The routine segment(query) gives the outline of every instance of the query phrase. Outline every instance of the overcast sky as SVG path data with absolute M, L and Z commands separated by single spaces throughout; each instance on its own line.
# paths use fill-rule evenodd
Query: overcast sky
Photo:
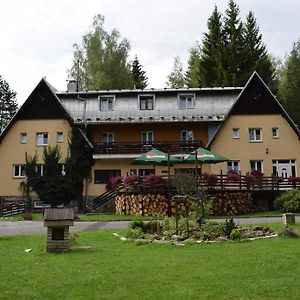
M 166 78 L 172 67 L 175 56 L 179 56 L 185 65 L 188 57 L 188 51 L 197 41 L 201 41 L 203 33 L 207 31 L 207 20 L 210 16 L 215 4 L 221 13 L 225 12 L 228 2 L 224 0 L 99 0 L 80 1 L 76 0 L 28 0 L 24 1 L 10 0 L 3 0 L 1 4 L 1 15 L 0 20 L 1 36 L 0 59 L 0 74 L 17 93 L 18 103 L 23 103 L 43 76 L 55 87 L 59 90 L 66 90 L 66 70 L 72 65 L 73 43 L 80 43 L 82 37 L 87 31 L 95 15 L 100 13 L 105 16 L 105 27 L 109 32 L 114 28 L 118 29 L 123 37 L 127 38 L 131 44 L 130 58 L 137 54 L 149 78 L 149 88 L 156 88 L 165 87 Z M 240 15 L 243 20 L 251 9 L 254 13 L 268 51 L 278 57 L 283 58 L 292 48 L 293 43 L 300 38 L 300 20 L 299 16 L 300 0 L 235 0 L 240 8 Z

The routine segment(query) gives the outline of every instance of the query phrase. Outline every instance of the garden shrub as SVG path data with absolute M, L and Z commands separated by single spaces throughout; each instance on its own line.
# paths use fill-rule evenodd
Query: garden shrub
M 158 190 L 164 188 L 166 185 L 166 180 L 161 176 L 156 175 L 154 174 L 150 174 L 145 177 L 145 183 L 150 187 L 155 189 L 153 190 Z
M 236 225 L 232 218 L 228 219 L 230 220 L 226 219 L 226 220 L 223 227 L 223 231 L 226 237 L 230 238 L 231 233 L 234 228 L 235 230 L 237 226 Z
M 280 196 L 275 199 L 275 203 L 274 203 L 276 208 L 283 212 L 300 212 L 300 191 L 298 190 L 290 190 L 288 191 L 287 191 Z
M 128 228 L 126 232 L 125 233 L 125 237 L 128 238 L 136 239 L 138 238 L 142 238 L 144 237 L 144 233 L 140 227 L 135 227 L 137 228 Z
M 227 174 L 227 180 L 231 182 L 239 182 L 240 180 L 240 175 L 238 174 L 239 173 L 233 170 L 230 170 Z
M 242 236 L 240 231 L 238 230 L 240 229 L 235 228 L 233 230 L 232 228 L 230 235 L 230 239 L 235 240 L 240 240 Z
M 279 236 L 284 237 L 289 237 L 298 238 L 299 236 L 297 232 L 295 232 L 295 230 L 293 228 L 286 226 L 282 231 L 278 233 Z
M 149 233 L 153 234 L 154 233 L 161 232 L 162 230 L 162 225 L 157 221 L 153 221 L 145 222 L 137 220 L 130 223 L 130 228 L 133 229 L 140 229 L 144 234 Z
M 204 224 L 203 223 L 202 229 L 201 227 L 203 241 L 204 240 L 213 240 L 221 236 L 223 236 L 223 225 L 218 223 L 213 222 L 209 222 Z

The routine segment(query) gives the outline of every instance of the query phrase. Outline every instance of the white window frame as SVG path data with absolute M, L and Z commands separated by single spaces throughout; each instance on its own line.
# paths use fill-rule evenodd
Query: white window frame
M 62 143 L 64 140 L 64 133 L 62 132 L 57 132 L 57 143 Z
M 141 94 L 138 96 L 138 100 L 139 110 L 145 111 L 143 110 L 154 110 L 155 102 L 155 95 L 153 94 Z M 142 108 L 141 104 L 143 103 L 140 101 L 144 100 L 140 98 L 144 98 L 143 97 L 147 98 L 147 105 L 145 105 L 145 108 Z M 150 98 L 152 98 L 152 108 L 149 108 L 149 107 L 148 103 Z
M 181 142 L 189 142 L 194 141 L 194 132 L 191 130 L 181 130 Z M 185 134 L 185 139 L 184 137 Z
M 49 136 L 48 132 L 40 132 L 36 133 L 36 145 L 39 146 L 47 146 L 49 141 Z
M 279 137 L 279 131 L 278 127 L 272 127 L 272 138 L 274 139 L 278 139 Z
M 114 143 L 114 132 L 102 132 L 101 141 L 104 144 L 109 144 Z M 107 137 L 111 136 L 112 138 L 111 142 L 110 140 L 109 142 L 109 138 Z
M 43 176 L 44 174 L 44 164 L 37 164 L 36 167 L 36 171 L 39 175 Z
M 13 178 L 25 178 L 26 174 L 25 176 L 25 164 L 16 164 L 14 165 L 13 166 Z
M 28 141 L 28 137 L 27 132 L 21 132 L 20 135 L 20 143 L 23 144 L 27 143 Z
M 240 137 L 240 132 L 239 128 L 232 128 L 232 138 L 235 139 L 239 139 Z
M 142 131 L 141 134 L 141 143 L 153 143 L 154 141 L 154 132 L 152 131 Z M 146 139 L 147 140 L 143 140 L 143 136 L 145 133 Z M 149 136 L 151 133 L 151 139 L 150 141 Z
M 254 170 L 259 171 L 263 173 L 264 171 L 263 160 L 250 160 L 250 170 L 252 171 Z M 252 168 L 252 165 L 254 165 L 254 168 Z M 260 168 L 258 167 L 260 164 Z
M 240 161 L 228 161 L 227 164 L 227 169 L 228 173 L 229 171 L 233 171 L 240 172 Z
M 99 101 L 99 105 L 100 111 L 114 111 L 115 103 L 115 95 L 102 95 L 98 97 Z M 104 101 L 107 101 L 107 104 L 104 104 Z M 109 104 L 110 103 L 112 104 Z
M 249 142 L 262 142 L 263 140 L 263 135 L 262 128 L 249 128 L 248 131 L 249 138 Z M 260 138 L 257 137 L 260 136 Z M 259 134 L 258 132 L 259 130 Z
M 184 109 L 194 109 L 195 105 L 195 94 L 178 94 L 178 103 L 179 109 L 183 110 Z

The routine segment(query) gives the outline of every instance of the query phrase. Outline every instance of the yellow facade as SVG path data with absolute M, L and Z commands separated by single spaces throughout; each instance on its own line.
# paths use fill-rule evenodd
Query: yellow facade
M 33 155 L 36 153 L 38 154 L 38 163 L 42 164 L 44 146 L 37 146 L 37 142 L 36 133 L 48 133 L 48 145 L 53 146 L 58 145 L 60 149 L 62 157 L 62 163 L 68 153 L 68 143 L 70 131 L 69 123 L 65 120 L 57 119 L 52 120 L 17 120 L 6 134 L 0 144 L 0 156 L 1 160 L 0 171 L 0 196 L 21 196 L 20 183 L 25 178 L 14 176 L 14 165 L 21 165 L 25 163 L 25 153 Z M 57 132 L 63 132 L 63 142 L 57 142 Z M 27 142 L 21 142 L 20 137 L 21 133 L 27 133 Z
M 273 160 L 295 160 L 296 164 L 296 176 L 300 174 L 300 142 L 297 135 L 284 116 L 279 115 L 232 115 L 227 119 L 211 144 L 211 150 L 228 158 L 233 161 L 240 161 L 240 169 L 243 174 L 250 171 L 250 161 L 259 160 L 263 161 L 263 171 L 266 176 L 270 176 L 273 172 Z M 262 142 L 249 142 L 249 128 L 262 128 Z M 221 169 L 225 174 L 227 171 L 227 163 L 223 163 L 211 166 L 211 172 L 218 173 Z M 232 138 L 232 129 L 239 129 L 240 138 Z M 272 133 L 272 128 L 278 128 L 278 138 L 273 138 Z

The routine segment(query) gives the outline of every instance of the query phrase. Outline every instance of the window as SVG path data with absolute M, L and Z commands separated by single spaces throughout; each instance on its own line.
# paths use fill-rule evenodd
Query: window
M 182 131 L 181 132 L 181 141 L 184 142 L 189 142 L 194 140 L 193 133 L 193 131 L 188 130 L 184 130 Z
M 114 96 L 100 96 L 100 110 L 103 111 L 112 111 L 114 108 L 114 98 L 115 100 Z
M 153 174 L 155 174 L 155 169 L 139 169 L 138 171 L 138 175 L 143 177 Z
M 252 142 L 261 142 L 262 140 L 262 129 L 260 128 L 250 128 L 249 131 L 249 141 Z
M 194 108 L 194 95 L 190 94 L 188 95 L 179 95 L 179 108 L 182 109 L 190 109 Z
M 36 171 L 39 175 L 43 176 L 44 172 L 44 165 L 40 164 L 37 164 L 36 167 Z
M 21 133 L 20 134 L 20 143 L 27 143 L 28 139 L 27 133 L 23 133 L 25 132 Z
M 97 184 L 103 184 L 107 183 L 109 178 L 112 177 L 121 177 L 121 170 L 95 170 L 94 173 L 94 183 Z
M 231 171 L 239 172 L 240 170 L 240 162 L 238 161 L 229 161 L 228 160 L 227 165 L 228 172 Z
M 154 141 L 154 135 L 153 131 L 143 131 L 145 132 L 141 132 L 141 142 L 144 148 L 146 148 L 145 150 L 152 148 L 152 144 Z
M 43 146 L 48 145 L 48 133 L 37 133 L 36 138 L 36 144 L 39 146 Z
M 255 170 L 258 171 L 263 172 L 263 161 L 261 160 L 252 160 L 254 161 L 250 161 L 250 165 L 251 171 Z
M 272 128 L 272 138 L 274 139 L 278 139 L 279 137 L 279 133 L 278 128 Z
M 139 96 L 140 110 L 153 110 L 154 108 L 154 96 L 152 95 L 141 95 Z
M 102 143 L 106 144 L 110 144 L 114 142 L 114 133 L 112 132 L 106 132 L 102 133 Z
M 235 139 L 239 139 L 240 137 L 240 133 L 239 128 L 233 128 L 232 131 L 232 138 Z
M 59 143 L 63 142 L 64 138 L 64 136 L 63 132 L 57 132 L 57 142 Z
M 25 176 L 25 165 L 13 165 L 13 177 L 16 178 L 24 178 Z

